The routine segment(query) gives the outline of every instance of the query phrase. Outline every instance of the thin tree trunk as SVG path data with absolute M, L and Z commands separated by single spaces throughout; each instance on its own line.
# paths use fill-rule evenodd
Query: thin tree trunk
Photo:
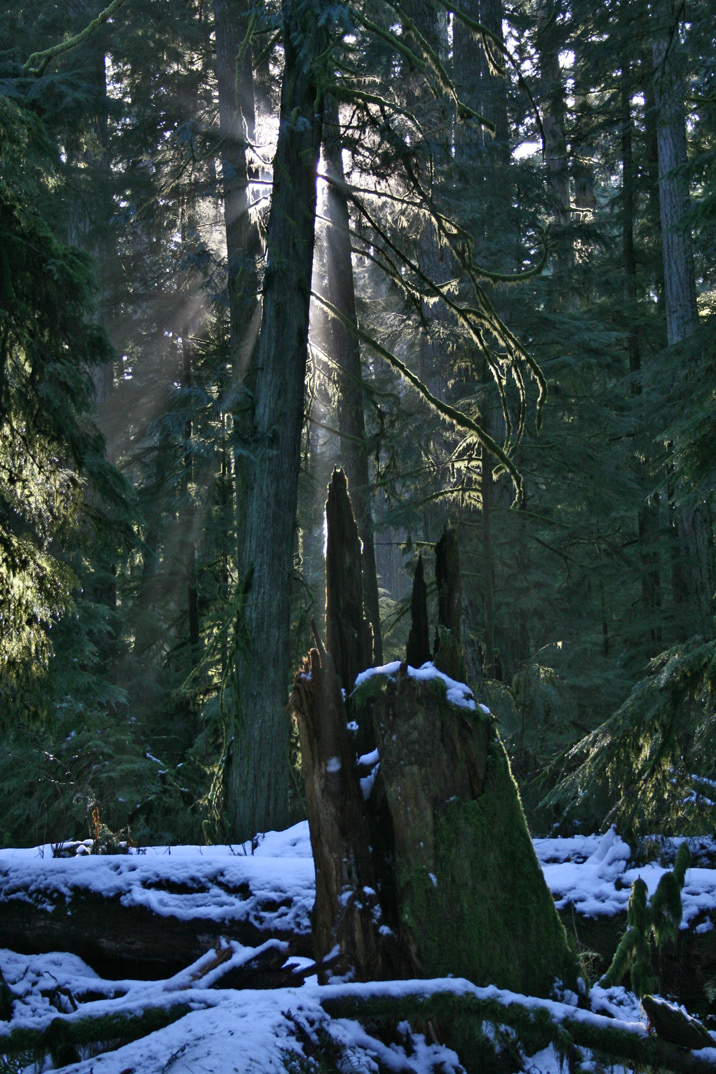
M 362 547 L 363 597 L 369 621 L 373 630 L 373 661 L 377 666 L 383 663 L 378 583 L 376 567 L 369 469 L 363 402 L 363 387 L 360 346 L 357 335 L 343 322 L 333 318 L 329 327 L 331 356 L 336 363 L 335 383 L 337 390 L 336 408 L 341 434 L 340 455 L 348 481 L 349 490 Z M 327 99 L 323 142 L 327 173 L 332 182 L 328 186 L 326 212 L 330 225 L 326 238 L 327 297 L 351 324 L 357 324 L 348 203 L 345 193 L 345 178 L 342 160 L 342 146 L 337 102 L 329 95 Z
M 639 311 L 634 233 L 635 217 L 635 174 L 633 156 L 633 125 L 631 107 L 632 82 L 629 56 L 623 55 L 620 79 L 621 113 L 622 185 L 622 259 L 624 272 L 627 315 L 627 350 L 632 395 L 641 397 L 641 343 L 639 329 Z M 658 497 L 639 506 L 637 523 L 641 577 L 642 604 L 648 627 L 647 655 L 654 656 L 661 642 L 661 577 L 659 567 L 659 504 Z M 645 459 L 648 476 L 653 476 L 653 467 L 649 466 L 648 452 L 640 446 L 638 459 Z M 639 472 L 644 475 L 645 463 L 636 462 Z
M 235 375 L 243 376 L 248 368 L 252 340 L 250 326 L 257 307 L 255 258 L 258 252 L 258 237 L 249 217 L 248 178 L 246 140 L 253 137 L 255 118 L 250 46 L 239 60 L 238 54 L 248 27 L 248 3 L 231 0 L 214 0 L 214 15 L 219 103 L 219 132 L 221 139 L 221 158 L 228 273 L 228 293 L 230 316 L 230 349 Z
M 290 666 L 290 601 L 303 412 L 316 199 L 316 173 L 322 130 L 323 92 L 316 57 L 322 57 L 327 46 L 326 3 L 307 5 L 301 0 L 283 0 L 285 62 L 267 242 L 269 257 L 266 271 L 262 322 L 257 352 L 253 420 L 252 459 L 248 474 L 242 568 L 248 587 L 245 608 L 245 646 L 240 658 L 240 719 L 234 728 L 232 753 L 227 780 L 227 815 L 234 839 L 244 839 L 260 829 L 284 826 L 288 819 L 289 764 L 287 703 Z
M 678 44 L 678 22 L 681 10 L 674 0 L 660 0 L 655 11 L 655 26 L 652 52 L 653 56 L 659 176 L 659 196 L 664 272 L 664 290 L 668 344 L 677 346 L 695 331 L 698 318 L 691 233 L 684 220 L 689 206 L 689 193 L 683 167 L 687 159 L 686 126 L 676 59 Z M 713 634 L 714 590 L 716 586 L 712 522 L 705 507 L 679 505 L 673 513 L 678 545 L 678 554 L 673 577 L 673 594 L 680 632 Z

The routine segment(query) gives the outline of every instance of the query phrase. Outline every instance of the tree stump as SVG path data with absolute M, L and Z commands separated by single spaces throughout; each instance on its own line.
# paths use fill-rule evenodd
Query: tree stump
M 556 978 L 574 987 L 578 970 L 533 849 L 509 763 L 490 713 L 476 703 L 469 688 L 434 666 L 412 667 L 400 661 L 358 674 L 355 690 L 346 675 L 353 658 L 344 640 L 361 638 L 363 614 L 355 599 L 333 602 L 332 592 L 356 594 L 361 569 L 355 541 L 338 550 L 333 543 L 342 540 L 350 507 L 344 482 L 334 477 L 329 498 L 327 567 L 339 563 L 341 572 L 356 572 L 353 581 L 328 580 L 327 637 L 335 640 L 336 653 L 324 649 L 319 638 L 295 679 L 292 702 L 299 722 L 309 824 L 316 865 L 314 944 L 317 961 L 337 953 L 340 972 L 362 980 L 423 975 L 462 975 L 481 985 L 489 984 L 533 995 L 549 996 Z M 447 530 L 438 555 L 438 587 L 441 604 L 440 652 L 458 668 L 462 666 L 459 638 L 460 584 L 456 540 Z M 340 626 L 332 620 L 338 607 L 347 618 Z M 423 597 L 413 602 L 422 616 Z M 416 571 L 416 587 L 425 582 Z

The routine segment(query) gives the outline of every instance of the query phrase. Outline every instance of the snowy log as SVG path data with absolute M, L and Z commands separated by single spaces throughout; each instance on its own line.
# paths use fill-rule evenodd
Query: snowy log
M 207 849 L 207 859 L 193 860 L 189 870 L 180 857 L 123 856 L 111 859 L 56 860 L 23 858 L 0 862 L 0 946 L 28 955 L 57 950 L 75 953 L 102 976 L 159 979 L 172 975 L 217 945 L 221 936 L 247 947 L 256 947 L 271 937 L 287 942 L 289 954 L 312 956 L 309 916 L 313 895 L 309 874 L 295 892 L 264 879 L 249 857 L 212 858 Z
M 491 987 L 479 988 L 466 981 L 438 981 L 390 982 L 349 986 L 326 987 L 320 1002 L 330 1017 L 396 1021 L 403 1019 L 439 1025 L 448 1038 L 448 1043 L 460 1052 L 481 1034 L 483 1023 L 508 1026 L 516 1031 L 520 1039 L 541 1038 L 545 1043 L 552 1042 L 563 1055 L 574 1045 L 602 1053 L 628 1066 L 668 1070 L 680 1074 L 714 1074 L 716 1070 L 716 1046 L 691 1052 L 649 1033 L 642 1023 L 623 1022 L 551 1000 L 542 1000 Z
M 39 1056 L 46 1054 L 51 1055 L 55 1066 L 62 1066 L 79 1060 L 78 1048 L 100 1042 L 117 1042 L 126 1043 L 144 1036 L 172 1023 L 187 1014 L 192 1008 L 185 998 L 165 1005 L 149 1007 L 143 1011 L 129 1010 L 119 1011 L 115 1014 L 58 1016 L 37 1026 L 0 1027 L 0 1055 L 15 1055 L 26 1052 Z

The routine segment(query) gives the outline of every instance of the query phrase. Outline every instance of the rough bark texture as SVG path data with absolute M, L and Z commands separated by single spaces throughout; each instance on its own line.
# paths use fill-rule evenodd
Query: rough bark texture
M 355 776 L 355 759 L 353 745 L 346 726 L 346 714 L 339 681 L 331 656 L 321 647 L 312 650 L 294 684 L 293 703 L 299 725 L 307 807 L 316 875 L 316 899 L 313 924 L 313 938 L 317 960 L 324 960 L 338 948 L 339 957 L 332 969 L 319 975 L 324 982 L 335 973 L 343 975 L 351 971 L 361 980 L 391 975 L 383 970 L 385 942 L 378 930 L 375 873 L 369 850 L 369 831 L 358 780 Z
M 427 598 L 427 589 L 424 577 L 424 569 L 422 555 L 418 555 L 411 598 L 411 626 L 406 649 L 406 661 L 408 665 L 417 668 L 431 659 L 429 633 Z
M 340 455 L 348 481 L 355 518 L 362 545 L 362 570 L 363 592 L 367 616 L 373 631 L 373 662 L 378 665 L 383 663 L 378 584 L 376 568 L 368 457 L 363 402 L 363 387 L 360 346 L 357 335 L 342 321 L 334 319 L 330 322 L 329 343 L 331 356 L 335 362 L 334 382 L 337 390 L 336 410 L 340 415 L 341 446 Z M 326 215 L 329 222 L 326 249 L 326 293 L 329 300 L 344 316 L 350 324 L 357 324 L 348 204 L 345 193 L 345 179 L 337 102 L 329 95 L 327 99 L 323 143 L 327 175 L 333 182 L 329 183 L 326 194 Z
M 326 642 L 341 685 L 347 694 L 351 692 L 357 675 L 371 664 L 371 640 L 370 625 L 364 617 L 361 569 L 361 550 L 357 525 L 348 495 L 346 479 L 342 471 L 335 470 L 332 477 L 326 507 L 328 537 L 326 555 Z
M 246 645 L 240 669 L 242 719 L 234 729 L 233 758 L 228 774 L 227 815 L 234 839 L 249 838 L 255 831 L 285 826 L 288 821 L 289 758 L 286 707 L 290 677 L 290 601 L 307 343 L 316 197 L 316 172 L 322 129 L 322 79 L 316 66 L 327 47 L 327 3 L 307 5 L 304 0 L 283 0 L 285 58 L 278 144 L 274 162 L 273 191 L 267 238 L 268 260 L 265 279 L 263 315 L 257 352 L 251 466 L 248 474 L 243 551 L 243 575 L 252 579 L 246 602 Z
M 349 697 L 356 677 L 370 659 L 370 634 L 363 616 L 360 543 L 343 472 L 334 471 L 326 506 L 327 534 L 326 569 L 327 606 L 326 613 L 328 653 L 316 633 L 316 645 L 295 678 L 292 700 L 299 726 L 307 808 L 316 875 L 316 898 L 313 927 L 316 956 L 322 962 L 337 948 L 341 953 L 335 966 L 321 977 L 353 972 L 361 979 L 394 975 L 396 967 L 391 957 L 392 937 L 380 934 L 376 875 L 369 847 L 371 843 L 369 823 L 355 766 L 355 741 L 347 727 L 352 706 Z

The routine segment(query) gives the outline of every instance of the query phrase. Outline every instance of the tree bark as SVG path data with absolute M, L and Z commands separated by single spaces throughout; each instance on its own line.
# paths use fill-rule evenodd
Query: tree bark
M 263 314 L 257 351 L 251 453 L 246 499 L 242 573 L 249 583 L 245 607 L 246 643 L 240 661 L 241 719 L 235 723 L 226 804 L 229 823 L 235 839 L 249 838 L 256 830 L 285 826 L 288 820 L 289 765 L 287 703 L 290 665 L 290 602 L 307 346 L 316 199 L 316 173 L 323 122 L 323 79 L 318 68 L 327 46 L 327 2 L 309 5 L 303 0 L 283 0 L 284 62 L 278 145 L 274 162 L 273 191 L 267 238 L 268 260 L 265 277 Z
M 686 126 L 677 64 L 678 24 L 682 8 L 673 0 L 662 0 L 656 5 L 653 46 L 654 88 L 657 134 L 660 214 L 664 270 L 664 289 L 668 344 L 679 345 L 693 333 L 698 319 L 691 233 L 685 219 L 689 204 L 689 192 L 683 168 L 687 160 Z M 712 521 L 705 505 L 690 506 L 678 505 L 672 511 L 677 540 L 678 554 L 674 564 L 673 593 L 680 633 L 701 633 L 713 636 L 714 592 L 716 585 Z

